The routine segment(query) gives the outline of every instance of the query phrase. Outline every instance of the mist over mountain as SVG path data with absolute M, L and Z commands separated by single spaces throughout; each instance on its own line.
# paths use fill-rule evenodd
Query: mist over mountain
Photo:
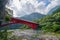
M 50 15 L 54 13 L 55 12 L 60 11 L 60 5 L 59 5 L 55 7 L 50 10 L 47 14 Z
M 9 8 L 13 10 L 13 16 L 16 17 L 21 17 L 25 15 L 28 15 L 34 12 L 39 12 L 37 13 L 45 14 L 46 15 L 50 10 L 56 6 L 60 5 L 60 0 L 10 0 L 8 6 L 7 4 L 7 8 Z
M 26 15 L 22 17 L 20 17 L 20 19 L 29 20 L 30 21 L 39 19 L 44 17 L 47 16 L 36 12 L 29 15 Z
M 51 32 L 60 33 L 60 7 L 58 6 L 59 7 L 55 7 L 55 9 L 52 9 L 55 11 L 50 11 L 53 13 L 51 15 L 47 15 L 47 16 L 40 19 L 35 20 L 33 21 L 39 24 L 38 30 L 43 30 L 47 32 Z M 28 26 L 21 26 L 24 27 L 26 30 L 27 28 L 26 27 Z

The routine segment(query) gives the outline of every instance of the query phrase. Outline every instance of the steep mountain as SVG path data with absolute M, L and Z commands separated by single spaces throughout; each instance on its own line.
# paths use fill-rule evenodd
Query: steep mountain
M 48 15 L 45 17 L 41 19 L 36 20 L 35 22 L 39 23 L 40 27 L 39 25 L 39 29 L 44 30 L 48 32 L 50 31 L 51 32 L 56 32 L 60 33 L 60 7 L 58 8 L 54 11 L 53 10 L 53 14 L 49 15 Z
M 51 12 L 54 12 L 50 15 L 45 16 L 44 18 L 41 18 L 36 20 L 33 21 L 39 24 L 39 25 L 38 29 L 41 30 L 48 32 L 55 32 L 60 33 L 60 7 L 57 7 L 59 8 L 55 8 L 57 9 Z M 25 27 L 28 27 L 23 25 L 22 27 L 26 29 L 29 29 Z
M 60 5 L 59 5 L 55 7 L 50 10 L 47 14 L 49 15 L 54 13 L 55 11 L 55 13 L 59 10 L 60 12 Z
M 20 18 L 20 19 L 29 20 L 30 21 L 39 19 L 44 17 L 47 16 L 42 14 L 35 12 L 37 13 L 33 13 L 29 15 L 26 15 Z

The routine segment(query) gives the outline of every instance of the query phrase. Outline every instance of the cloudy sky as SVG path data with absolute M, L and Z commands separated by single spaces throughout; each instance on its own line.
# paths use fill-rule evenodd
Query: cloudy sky
M 39 12 L 37 13 L 45 14 L 46 15 L 50 10 L 56 6 L 60 5 L 60 0 L 10 0 L 8 7 L 13 10 L 13 16 L 16 17 L 21 17 L 25 15 L 28 15 L 34 12 Z

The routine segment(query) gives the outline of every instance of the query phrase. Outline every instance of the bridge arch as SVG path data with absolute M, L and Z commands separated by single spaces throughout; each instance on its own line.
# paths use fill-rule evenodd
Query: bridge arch
M 17 23 L 21 24 L 24 24 L 31 28 L 35 30 L 36 28 L 37 30 L 38 24 L 36 23 L 27 21 L 19 19 L 13 18 L 12 17 L 9 23 L 0 25 L 1 26 L 3 27 L 8 25 L 15 24 L 19 24 Z

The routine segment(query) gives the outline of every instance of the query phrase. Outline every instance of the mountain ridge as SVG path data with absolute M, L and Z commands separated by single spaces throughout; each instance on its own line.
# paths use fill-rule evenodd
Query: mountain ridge
M 40 18 L 44 18 L 42 17 L 47 16 L 36 12 L 29 15 L 26 15 L 22 17 L 20 17 L 20 19 L 29 20 L 29 21 L 36 20 Z

